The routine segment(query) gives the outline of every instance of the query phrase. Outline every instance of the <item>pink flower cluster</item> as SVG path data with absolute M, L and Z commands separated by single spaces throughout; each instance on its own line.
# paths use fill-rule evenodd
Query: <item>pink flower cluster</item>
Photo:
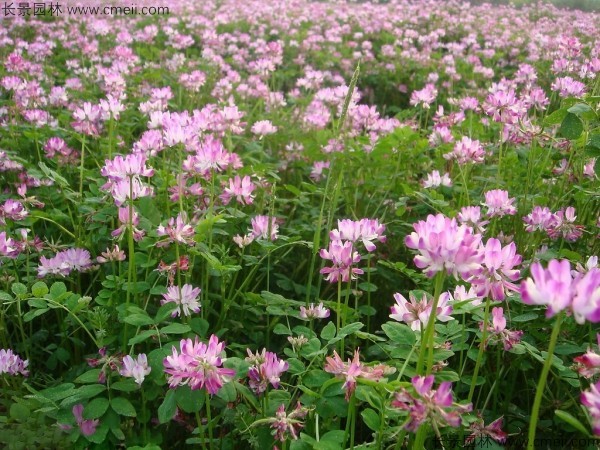
M 344 383 L 342 387 L 346 392 L 345 398 L 348 401 L 355 391 L 358 377 L 376 381 L 382 378 L 389 369 L 385 365 L 380 365 L 372 367 L 366 366 L 360 362 L 359 350 L 357 349 L 352 360 L 349 359 L 346 364 L 335 350 L 333 357 L 326 357 L 326 363 L 324 367 L 324 371 L 335 375 L 336 377 L 344 379 Z
M 0 349 L 0 375 L 5 374 L 14 375 L 21 375 L 26 377 L 29 375 L 29 371 L 27 370 L 29 362 L 28 360 L 24 360 L 10 349 Z
M 399 293 L 395 293 L 394 297 L 396 304 L 391 307 L 391 313 L 389 317 L 397 321 L 407 323 L 414 331 L 420 331 L 426 327 L 431 315 L 433 304 L 433 299 L 424 294 L 421 299 L 417 299 L 416 295 L 411 291 L 409 294 L 409 302 Z M 449 296 L 441 294 L 440 298 L 434 315 L 435 319 L 444 322 L 452 320 L 452 307 L 448 305 Z
M 201 343 L 196 336 L 195 342 L 190 339 L 184 339 L 180 341 L 180 352 L 173 346 L 171 355 L 164 358 L 163 363 L 165 373 L 169 374 L 168 381 L 171 388 L 184 385 L 188 385 L 192 390 L 205 389 L 210 394 L 214 395 L 221 389 L 223 385 L 231 380 L 235 374 L 235 370 L 221 367 L 224 361 L 221 355 L 224 351 L 225 343 L 219 341 L 217 335 L 211 335 L 208 344 Z
M 407 411 L 409 415 L 409 419 L 404 426 L 408 430 L 415 433 L 423 423 L 430 421 L 435 429 L 446 426 L 457 427 L 461 426 L 461 415 L 472 410 L 472 404 L 462 405 L 454 403 L 452 393 L 452 386 L 451 382 L 442 382 L 439 386 L 437 390 L 433 389 L 434 378 L 433 374 L 428 376 L 416 376 L 412 378 L 413 393 L 404 388 L 396 394 L 391 406 Z
M 91 256 L 88 250 L 77 248 L 70 249 L 58 252 L 53 258 L 47 258 L 43 256 L 40 259 L 40 264 L 38 267 L 38 277 L 42 278 L 48 275 L 55 275 L 68 276 L 73 270 L 80 271 L 85 271 L 92 268 L 92 263 Z
M 122 363 L 122 367 L 119 371 L 120 375 L 127 377 L 133 378 L 138 385 L 142 384 L 145 378 L 151 371 L 151 367 L 148 366 L 147 356 L 142 353 L 138 355 L 137 359 L 134 359 L 131 355 L 127 355 L 123 357 Z
M 575 223 L 577 217 L 575 208 L 569 207 L 560 210 L 553 214 L 550 209 L 546 207 L 535 206 L 530 214 L 522 218 L 525 225 L 525 230 L 530 233 L 537 230 L 546 232 L 550 238 L 555 239 L 562 238 L 569 242 L 573 242 L 577 240 L 582 236 L 584 227 Z
M 254 354 L 247 348 L 248 357 L 245 358 L 246 361 L 252 364 L 248 371 L 249 383 L 251 389 L 256 395 L 264 393 L 267 389 L 269 382 L 274 389 L 280 388 L 280 378 L 283 373 L 288 370 L 289 364 L 285 361 L 279 360 L 276 354 L 263 349 L 261 353 Z
M 492 324 L 488 326 L 488 331 L 490 334 L 487 339 L 485 345 L 490 344 L 503 343 L 504 350 L 508 351 L 516 344 L 520 342 L 523 331 L 519 330 L 514 331 L 506 329 L 506 318 L 504 317 L 503 308 L 497 307 L 492 308 Z M 483 329 L 483 321 L 480 324 L 480 329 Z
M 201 288 L 195 288 L 189 284 L 184 284 L 183 287 L 175 286 L 169 286 L 167 289 L 167 293 L 163 294 L 163 298 L 160 303 L 164 305 L 171 302 L 176 304 L 177 306 L 170 315 L 173 317 L 180 316 L 182 315 L 188 317 L 193 313 L 197 313 L 200 312 L 200 305 L 198 298 L 201 292 Z
M 569 260 L 551 260 L 545 270 L 540 263 L 531 264 L 531 276 L 521 283 L 521 295 L 524 303 L 532 305 L 547 305 L 546 317 L 550 317 L 564 310 L 572 312 L 577 323 L 582 324 L 587 320 L 593 323 L 600 322 L 600 269 L 595 267 L 583 274 L 578 272 L 572 273 Z

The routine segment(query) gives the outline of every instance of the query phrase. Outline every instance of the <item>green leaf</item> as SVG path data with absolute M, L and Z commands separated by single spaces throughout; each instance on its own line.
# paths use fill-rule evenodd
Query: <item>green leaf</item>
M 327 341 L 333 339 L 336 333 L 336 327 L 334 323 L 330 321 L 323 329 L 321 332 L 321 338 Z
M 396 322 L 388 322 L 384 324 L 383 323 L 382 328 L 385 334 L 395 343 L 403 345 L 413 345 L 416 341 L 416 337 L 414 331 L 407 325 Z
M 593 110 L 590 106 L 584 103 L 578 103 L 574 105 L 567 109 L 568 112 L 573 114 L 580 115 L 582 114 Z
M 136 294 L 144 292 L 150 289 L 151 285 L 147 282 L 137 281 L 139 282 L 124 282 L 122 288 L 123 291 L 127 291 L 130 289 L 130 293 Z
M 358 284 L 359 289 L 365 292 L 376 292 L 378 288 L 377 287 L 375 284 L 366 282 L 363 282 Z
M 345 337 L 353 334 L 358 331 L 364 327 L 364 324 L 360 322 L 356 322 L 345 326 L 340 329 L 338 333 L 337 337 Z
M 84 373 L 75 379 L 76 384 L 77 383 L 85 384 L 92 383 L 98 383 L 99 376 L 101 371 L 101 369 L 93 369 Z M 112 384 L 111 387 L 113 387 Z
M 176 403 L 175 390 L 169 389 L 162 404 L 158 407 L 158 415 L 159 423 L 163 424 L 168 422 L 172 419 L 176 412 Z
M 27 295 L 27 288 L 24 284 L 17 282 L 18 283 L 13 283 L 11 287 L 12 292 L 18 297 L 23 297 Z
M 31 412 L 29 408 L 25 405 L 21 403 L 13 403 L 10 407 L 10 417 L 19 422 L 25 422 L 29 419 Z
M 158 334 L 157 330 L 152 329 L 150 330 L 146 330 L 133 337 L 128 341 L 128 345 L 134 345 L 145 341 L 151 337 L 153 336 L 157 336 Z
M 361 415 L 365 424 L 373 431 L 378 431 L 380 427 L 380 418 L 376 411 L 370 408 L 368 408 L 362 411 Z
M 188 386 L 181 386 L 176 389 L 175 394 L 177 404 L 184 412 L 189 413 L 194 413 L 199 411 L 203 408 L 205 401 L 206 395 L 204 391 L 200 390 L 196 390 L 192 391 Z
M 576 115 L 572 113 L 568 113 L 563 120 L 559 129 L 559 134 L 565 138 L 570 140 L 574 140 L 578 138 L 582 134 L 583 130 L 583 124 L 580 118 Z
M 528 322 L 534 320 L 538 318 L 538 314 L 536 313 L 530 312 L 528 313 L 522 314 L 512 318 L 512 322 Z
M 154 324 L 154 320 L 147 315 L 140 314 L 136 313 L 137 314 L 130 314 L 123 319 L 123 322 L 136 326 L 140 327 Z
M 166 334 L 183 334 L 188 332 L 192 330 L 191 329 L 189 325 L 181 324 L 177 323 L 173 323 L 171 324 L 166 326 L 162 328 L 161 328 L 160 332 Z
M 55 300 L 63 295 L 67 293 L 67 289 L 65 283 L 61 282 L 54 282 L 50 288 L 50 293 L 53 298 Z
M 115 382 L 110 385 L 111 389 L 124 392 L 132 392 L 137 390 L 141 387 L 131 378 L 128 378 L 128 379 Z
M 103 397 L 99 397 L 94 399 L 85 407 L 83 415 L 85 419 L 96 419 L 101 417 L 106 411 L 108 409 L 109 403 L 108 399 Z
M 589 430 L 576 418 L 567 412 L 560 410 L 555 410 L 555 415 L 560 419 L 570 425 L 577 430 L 587 437 L 591 437 Z
M 130 401 L 122 397 L 116 397 L 111 400 L 110 404 L 112 409 L 118 414 L 122 416 L 132 417 L 136 417 L 136 411 Z
M 28 322 L 39 316 L 40 316 L 46 313 L 50 309 L 46 308 L 42 308 L 40 309 L 36 309 L 28 312 L 23 315 L 23 320 L 24 322 Z
M 548 116 L 544 119 L 544 125 L 548 126 L 560 124 L 564 119 L 568 113 L 567 109 L 560 109 L 555 111 Z
M 32 294 L 37 298 L 41 298 L 45 296 L 49 291 L 48 286 L 43 281 L 39 281 L 34 284 L 31 289 L 32 290 Z
M 170 317 L 172 313 L 179 306 L 174 302 L 168 302 L 166 303 L 160 307 L 154 319 L 154 323 L 158 324 Z

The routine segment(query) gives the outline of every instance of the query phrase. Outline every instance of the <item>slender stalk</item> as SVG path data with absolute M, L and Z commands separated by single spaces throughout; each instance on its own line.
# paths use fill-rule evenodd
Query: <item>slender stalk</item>
M 563 317 L 563 313 L 562 312 L 558 314 L 555 322 L 550 339 L 547 355 L 537 387 L 529 425 L 527 450 L 534 450 L 534 445 L 536 433 L 536 429 L 538 421 L 540 408 L 544 390 L 546 385 L 547 378 L 552 362 L 554 351 Z
M 341 327 L 341 286 L 342 282 L 341 278 L 338 279 L 337 298 L 337 306 L 336 323 L 336 327 L 338 334 Z M 340 355 L 343 359 L 343 353 L 344 349 L 343 345 L 343 341 L 340 341 Z
M 206 392 L 206 410 L 208 423 L 209 443 L 209 448 L 212 450 L 213 446 L 213 431 L 212 426 L 211 411 L 210 398 L 210 394 Z
M 421 348 L 420 348 L 416 371 L 419 375 L 423 374 L 423 370 L 425 361 L 425 353 L 426 349 L 429 349 L 427 363 L 426 373 L 430 374 L 433 363 L 434 329 L 437 311 L 437 307 L 439 299 L 443 286 L 445 274 L 442 272 L 438 272 L 435 277 L 435 283 L 434 298 L 430 316 L 425 329 L 424 335 L 421 336 Z
M 489 295 L 486 299 L 484 315 L 482 335 L 481 342 L 480 340 L 479 350 L 473 375 L 471 381 L 470 389 L 468 395 L 467 402 L 471 402 L 475 388 L 477 378 L 484 352 L 486 343 L 488 327 L 490 300 Z

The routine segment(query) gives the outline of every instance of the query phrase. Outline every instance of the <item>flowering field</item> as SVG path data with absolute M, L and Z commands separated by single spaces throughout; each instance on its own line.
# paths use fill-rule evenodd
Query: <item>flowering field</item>
M 308 449 L 595 448 L 600 434 L 600 354 L 596 323 L 600 322 L 600 162 L 600 15 L 559 9 L 543 4 L 514 8 L 424 0 L 358 4 L 271 0 L 182 2 L 168 2 L 168 15 L 64 14 L 1 17 L 0 38 L 0 447 L 10 449 Z

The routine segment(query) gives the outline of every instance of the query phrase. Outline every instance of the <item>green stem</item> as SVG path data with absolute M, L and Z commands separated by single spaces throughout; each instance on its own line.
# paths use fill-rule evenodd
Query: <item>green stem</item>
M 552 332 L 545 362 L 538 383 L 530 420 L 528 435 L 528 439 L 527 450 L 534 450 L 534 445 L 536 433 L 536 429 L 538 421 L 540 408 L 544 390 L 546 385 L 547 378 L 552 362 L 555 347 L 559 333 L 563 315 L 562 311 L 557 317 Z
M 206 410 L 208 423 L 209 443 L 209 448 L 212 450 L 213 446 L 213 431 L 212 426 L 211 411 L 210 398 L 210 394 L 206 392 Z
M 439 299 L 443 286 L 445 276 L 444 272 L 438 272 L 435 277 L 435 283 L 434 298 L 430 316 L 426 326 L 424 335 L 421 336 L 421 346 L 416 371 L 417 374 L 422 375 L 425 361 L 425 352 L 428 348 L 428 356 L 427 361 L 426 374 L 430 374 L 433 363 L 434 329 Z
M 337 305 L 336 324 L 336 328 L 338 334 L 341 327 L 341 286 L 342 282 L 341 278 L 338 278 L 337 299 Z M 344 355 L 343 352 L 344 349 L 342 340 L 341 342 L 340 340 L 340 356 L 343 358 Z
M 488 326 L 490 299 L 489 295 L 486 299 L 483 324 L 482 336 L 479 347 L 479 350 L 473 375 L 471 381 L 470 389 L 468 395 L 467 402 L 471 402 L 474 392 L 478 374 L 483 356 L 486 344 Z

